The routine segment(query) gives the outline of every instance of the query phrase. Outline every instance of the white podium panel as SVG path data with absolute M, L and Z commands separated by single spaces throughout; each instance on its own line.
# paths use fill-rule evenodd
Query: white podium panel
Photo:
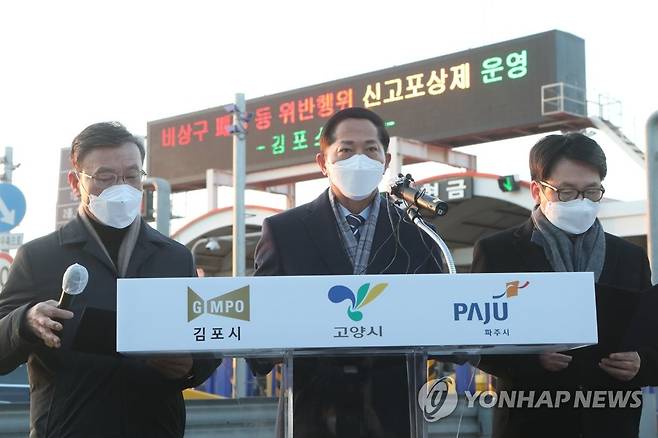
M 593 275 L 589 273 L 516 273 L 512 274 L 464 274 L 267 277 L 237 277 L 142 279 L 118 279 L 117 314 L 117 351 L 128 354 L 179 353 L 217 353 L 236 356 L 262 355 L 266 351 L 336 349 L 345 350 L 426 348 L 430 351 L 486 353 L 558 350 L 597 343 L 596 308 Z

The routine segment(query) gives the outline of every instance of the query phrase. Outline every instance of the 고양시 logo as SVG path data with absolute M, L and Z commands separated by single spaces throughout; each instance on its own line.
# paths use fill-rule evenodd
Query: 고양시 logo
M 328 297 L 330 301 L 337 304 L 345 301 L 349 301 L 350 305 L 347 310 L 348 316 L 354 321 L 359 321 L 364 317 L 361 309 L 376 299 L 384 290 L 388 285 L 388 283 L 378 283 L 371 288 L 369 282 L 360 286 L 356 294 L 351 289 L 346 286 L 342 285 L 333 286 L 328 293 Z

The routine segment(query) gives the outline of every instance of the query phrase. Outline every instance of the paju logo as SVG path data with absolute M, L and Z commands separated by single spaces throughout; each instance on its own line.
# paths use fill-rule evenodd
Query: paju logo
M 248 321 L 250 320 L 250 312 L 249 285 L 243 287 L 205 301 L 194 291 L 188 287 L 188 322 L 206 313 L 231 318 Z
M 459 321 L 461 316 L 465 315 L 468 321 L 476 320 L 483 321 L 483 324 L 488 324 L 492 318 L 498 321 L 505 321 L 508 317 L 508 303 L 504 301 L 494 301 L 483 303 L 453 303 L 454 320 Z M 519 290 L 527 287 L 530 284 L 527 280 L 522 286 L 519 281 L 507 282 L 505 291 L 498 295 L 494 295 L 492 299 L 499 299 L 504 297 L 511 298 L 518 296 Z
M 509 299 L 513 297 L 518 296 L 519 289 L 525 289 L 529 284 L 528 280 L 522 285 L 520 287 L 520 281 L 513 281 L 506 283 L 506 289 L 503 293 L 492 297 L 495 299 L 501 298 L 506 295 Z
M 338 285 L 331 288 L 328 293 L 329 300 L 334 303 L 340 303 L 346 300 L 349 300 L 351 304 L 347 311 L 348 316 L 354 321 L 360 321 L 363 317 L 363 313 L 359 310 L 376 299 L 388 285 L 387 283 L 381 283 L 377 284 L 370 289 L 370 283 L 365 283 L 358 290 L 356 296 L 352 290 L 347 287 L 342 285 Z

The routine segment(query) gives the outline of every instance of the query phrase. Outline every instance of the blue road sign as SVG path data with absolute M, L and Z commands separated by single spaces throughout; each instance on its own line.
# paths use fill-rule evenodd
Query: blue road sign
M 26 208 L 26 201 L 24 196 L 20 190 L 15 186 L 11 184 L 2 183 L 0 186 L 0 232 L 5 232 L 9 231 L 17 226 L 25 216 Z

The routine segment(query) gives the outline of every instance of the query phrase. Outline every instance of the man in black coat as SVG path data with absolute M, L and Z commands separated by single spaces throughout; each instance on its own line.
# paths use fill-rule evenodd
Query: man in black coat
M 605 155 L 597 143 L 582 134 L 550 135 L 536 143 L 530 154 L 532 194 L 537 206 L 525 224 L 478 241 L 474 250 L 472 272 L 593 272 L 597 285 L 622 291 L 643 291 L 651 285 L 649 262 L 642 249 L 622 239 L 604 232 L 596 216 L 604 190 L 601 183 L 607 172 Z M 641 410 L 639 402 L 624 408 L 615 407 L 593 408 L 573 407 L 575 391 L 620 390 L 628 394 L 651 382 L 655 383 L 655 374 L 658 364 L 656 351 L 651 348 L 605 354 L 595 346 L 580 350 L 536 355 L 505 355 L 483 356 L 478 368 L 497 376 L 497 391 L 551 391 L 554 398 L 557 391 L 570 391 L 570 403 L 558 408 L 517 408 L 497 407 L 494 414 L 493 436 L 503 438 L 536 436 L 549 437 L 637 437 Z
M 6 284 L 0 296 L 0 373 L 8 373 L 27 360 L 30 386 L 30 437 L 109 437 L 182 437 L 185 425 L 185 409 L 181 393 L 183 389 L 201 384 L 219 363 L 212 361 L 200 361 L 185 357 L 138 359 L 115 354 L 94 354 L 73 347 L 83 313 L 90 308 L 116 312 L 116 278 L 181 277 L 195 276 L 194 262 L 190 252 L 185 247 L 152 229 L 139 216 L 143 175 L 144 148 L 140 140 L 129 133 L 122 125 L 113 122 L 94 124 L 85 129 L 73 142 L 71 156 L 75 170 L 68 175 L 72 191 L 83 199 L 77 217 L 55 232 L 25 244 L 18 251 Z M 75 262 L 85 266 L 89 273 L 89 282 L 83 293 L 77 296 L 70 311 L 57 308 L 64 271 Z M 111 326 L 103 327 L 91 320 L 84 337 L 98 340 L 99 344 L 113 343 L 115 335 Z
M 264 276 L 391 274 L 437 273 L 441 271 L 439 254 L 435 245 L 414 225 L 405 220 L 404 213 L 379 194 L 377 188 L 390 159 L 387 149 L 389 138 L 381 118 L 372 112 L 361 108 L 351 108 L 337 113 L 325 124 L 321 140 L 321 152 L 317 156 L 317 161 L 323 173 L 329 177 L 331 187 L 312 202 L 266 219 L 263 224 L 262 236 L 255 253 L 256 275 Z M 294 359 L 294 435 L 301 437 L 410 437 L 409 401 L 405 358 L 400 356 L 376 357 L 330 357 Z M 252 360 L 252 368 L 262 373 L 269 371 L 271 364 Z

